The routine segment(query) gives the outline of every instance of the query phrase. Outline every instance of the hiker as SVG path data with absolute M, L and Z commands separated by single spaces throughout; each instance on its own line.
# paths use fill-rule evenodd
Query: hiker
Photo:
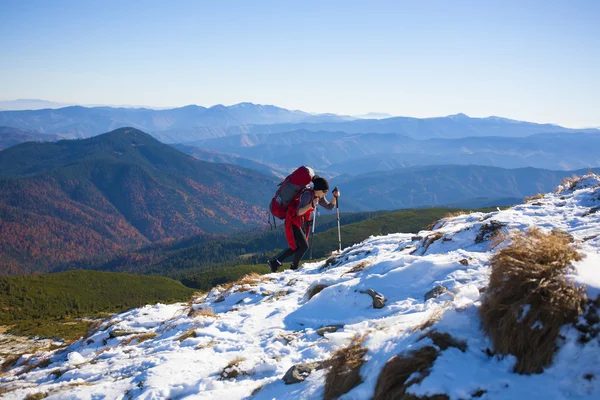
M 299 267 L 299 263 L 305 253 L 308 249 L 308 239 L 310 232 L 311 216 L 317 205 L 319 205 L 327 210 L 331 210 L 335 207 L 339 193 L 338 189 L 333 192 L 333 197 L 331 202 L 327 201 L 325 197 L 329 189 L 329 184 L 326 179 L 315 175 L 312 181 L 314 187 L 305 189 L 288 206 L 285 217 L 285 229 L 286 237 L 289 247 L 274 259 L 267 262 L 272 272 L 276 272 L 284 260 L 292 256 L 294 257 L 290 268 L 296 271 Z

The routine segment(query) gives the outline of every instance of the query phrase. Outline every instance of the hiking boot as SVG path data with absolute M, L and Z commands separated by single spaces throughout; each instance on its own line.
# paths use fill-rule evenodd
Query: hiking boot
M 299 265 L 295 264 L 291 264 L 290 267 L 291 270 L 297 270 L 299 269 Z
M 275 259 L 271 260 L 268 260 L 267 263 L 272 273 L 275 273 L 282 264 L 279 260 Z

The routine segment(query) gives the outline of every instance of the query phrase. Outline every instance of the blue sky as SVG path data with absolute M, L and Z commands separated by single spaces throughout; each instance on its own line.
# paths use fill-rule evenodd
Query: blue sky
M 600 126 L 600 1 L 490 1 L 222 1 L 56 1 L 0 0 L 0 99 L 32 98 L 79 104 L 127 104 L 161 106 L 232 104 L 246 101 L 308 111 L 357 114 L 375 111 L 414 117 L 440 116 L 462 112 L 474 117 L 496 115 L 522 120 L 557 123 L 568 126 Z

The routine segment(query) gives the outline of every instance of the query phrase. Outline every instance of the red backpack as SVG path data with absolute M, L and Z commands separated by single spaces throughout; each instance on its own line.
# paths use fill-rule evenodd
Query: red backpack
M 278 186 L 279 186 L 270 204 L 269 211 L 270 209 L 271 214 L 280 219 L 285 219 L 288 206 L 304 189 L 308 188 L 312 180 L 315 175 L 313 170 L 309 167 L 305 166 L 301 166 L 283 180 Z

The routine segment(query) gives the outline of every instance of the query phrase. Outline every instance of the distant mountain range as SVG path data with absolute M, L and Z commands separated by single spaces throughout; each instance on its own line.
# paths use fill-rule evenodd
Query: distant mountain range
M 6 127 L 0 126 L 0 150 L 16 145 L 20 143 L 31 141 L 56 141 L 64 138 L 58 135 L 24 131 L 14 128 L 10 127 Z
M 361 175 L 334 178 L 331 183 L 342 188 L 344 197 L 361 206 L 361 211 L 388 209 L 392 210 L 406 208 L 440 206 L 469 207 L 486 207 L 494 205 L 508 205 L 520 203 L 526 196 L 553 191 L 561 182 L 563 178 L 587 173 L 589 169 L 574 171 L 555 171 L 532 168 L 506 169 L 493 167 L 444 165 L 405 168 L 382 172 L 378 172 Z M 600 168 L 592 168 L 593 172 L 600 173 Z
M 34 110 L 50 108 L 53 109 L 57 108 L 61 108 L 69 106 L 69 104 L 67 104 L 37 99 L 19 99 L 15 100 L 0 100 L 0 110 Z
M 133 127 L 146 132 L 165 143 L 180 143 L 232 135 L 249 134 L 270 134 L 302 130 L 313 131 L 345 132 L 349 134 L 388 133 L 401 135 L 416 139 L 501 136 L 506 137 L 523 137 L 540 133 L 599 132 L 595 129 L 575 130 L 549 124 L 538 124 L 495 117 L 483 118 L 471 118 L 462 114 L 445 117 L 420 119 L 404 117 L 377 119 L 357 119 L 353 117 L 330 114 L 315 115 L 300 111 L 293 111 L 273 106 L 241 103 L 233 106 L 218 105 L 208 108 L 192 105 L 179 108 L 159 110 L 140 108 L 86 107 L 76 106 L 54 109 L 19 111 L 0 111 L 0 126 L 8 126 L 24 130 L 45 133 L 52 133 L 69 138 L 86 138 L 122 127 Z
M 222 136 L 225 129 L 235 126 L 242 126 L 256 124 L 270 124 L 288 122 L 307 122 L 316 123 L 326 121 L 340 121 L 352 118 L 329 114 L 315 115 L 300 111 L 293 111 L 269 105 L 258 105 L 250 103 L 242 103 L 231 106 L 217 105 L 209 108 L 193 105 L 172 109 L 159 110 L 139 108 L 86 107 L 74 106 L 57 109 L 50 109 L 0 112 L 0 126 L 8 126 L 24 130 L 55 133 L 71 138 L 84 138 L 93 136 L 122 127 L 133 127 L 152 134 L 163 141 L 178 142 L 208 137 Z
M 469 137 L 454 139 L 435 139 L 417 140 L 400 134 L 352 134 L 337 132 L 299 130 L 294 132 L 267 134 L 246 134 L 189 142 L 189 146 L 221 152 L 231 153 L 243 158 L 276 165 L 289 169 L 298 165 L 307 164 L 328 172 L 332 175 L 343 174 L 356 175 L 369 172 L 389 170 L 404 167 L 424 165 L 479 165 L 512 168 L 530 167 L 568 170 L 600 166 L 600 132 L 587 133 L 577 132 L 539 134 L 523 137 Z
M 91 139 L 79 140 L 65 140 L 54 143 L 23 143 L 0 152 L 0 269 L 4 271 L 47 271 L 55 265 L 111 256 L 121 251 L 160 241 L 167 241 L 188 236 L 224 233 L 265 224 L 268 195 L 276 186 L 277 180 L 245 168 L 199 161 L 133 128 L 123 128 Z

